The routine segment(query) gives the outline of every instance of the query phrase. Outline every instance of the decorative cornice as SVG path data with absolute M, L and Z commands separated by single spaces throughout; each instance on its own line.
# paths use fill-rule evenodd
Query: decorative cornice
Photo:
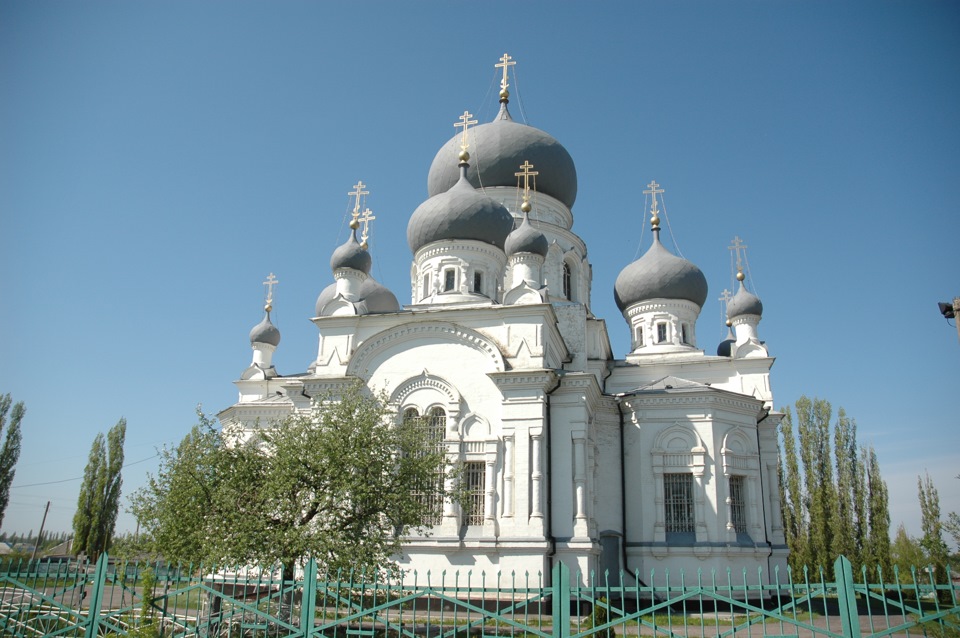
M 502 264 L 506 264 L 506 256 L 503 251 L 489 244 L 477 241 L 463 241 L 441 240 L 427 245 L 418 250 L 414 257 L 414 261 L 418 263 L 434 257 L 446 255 L 453 251 L 460 251 L 478 253 L 491 257 Z

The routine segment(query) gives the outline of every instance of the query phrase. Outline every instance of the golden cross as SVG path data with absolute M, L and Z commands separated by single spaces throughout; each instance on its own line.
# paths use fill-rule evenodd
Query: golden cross
M 747 247 L 737 235 L 736 235 L 728 249 L 732 251 L 736 251 L 736 263 L 738 271 L 742 271 L 742 253 Z
M 535 166 L 531 164 L 526 160 L 520 167 L 521 171 L 514 174 L 518 177 L 523 177 L 524 187 L 524 200 L 529 199 L 530 177 L 534 177 L 538 175 L 539 171 L 534 171 L 530 170 Z
M 350 195 L 355 196 L 355 202 L 352 215 L 355 220 L 360 214 L 360 205 L 361 197 L 369 194 L 369 191 L 362 190 L 367 186 L 359 179 L 358 183 L 354 185 L 354 190 L 347 194 Z
M 359 221 L 364 224 L 361 236 L 362 242 L 366 243 L 369 236 L 369 223 L 376 219 L 369 208 L 366 208 L 359 217 Z
M 508 88 L 508 70 L 509 66 L 513 66 L 517 63 L 506 53 L 500 58 L 500 63 L 496 64 L 495 68 L 503 68 L 503 74 L 501 82 L 501 89 L 504 90 Z
M 267 305 L 272 304 L 273 296 L 273 287 L 279 283 L 272 271 L 267 278 L 263 283 L 267 288 L 267 297 L 266 301 Z
M 461 144 L 461 150 L 467 150 L 468 146 L 467 138 L 467 134 L 469 126 L 478 123 L 478 121 L 470 119 L 474 116 L 466 110 L 459 118 L 460 122 L 454 124 L 455 128 L 463 128 Z
M 658 215 L 658 208 L 657 195 L 665 192 L 655 180 L 653 180 L 647 185 L 648 189 L 643 191 L 643 193 L 652 195 L 651 214 Z

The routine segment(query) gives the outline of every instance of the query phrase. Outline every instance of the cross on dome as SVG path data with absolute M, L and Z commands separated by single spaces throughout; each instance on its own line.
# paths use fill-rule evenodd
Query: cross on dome
M 361 197 L 369 194 L 369 191 L 362 190 L 367 186 L 359 179 L 358 183 L 353 186 L 354 190 L 347 194 L 355 197 L 354 207 L 352 213 L 353 220 L 357 220 L 360 215 Z
M 521 171 L 515 173 L 515 176 L 523 178 L 523 188 L 524 192 L 523 197 L 525 201 L 529 199 L 530 182 L 530 178 L 539 175 L 539 171 L 532 171 L 534 165 L 530 164 L 529 160 L 525 160 L 523 164 L 520 167 Z
M 743 253 L 747 247 L 743 242 L 739 236 L 735 236 L 731 244 L 728 248 L 728 250 L 735 251 L 736 259 L 736 266 L 738 273 L 737 279 L 742 281 L 743 263 Z
M 500 87 L 505 91 L 508 87 L 508 68 L 517 64 L 508 53 L 504 53 L 499 63 L 495 64 L 495 68 L 502 68 L 503 72 Z
M 648 194 L 652 196 L 651 209 L 650 208 L 651 218 L 651 224 L 654 229 L 659 229 L 659 215 L 657 195 L 665 192 L 655 180 L 653 180 L 647 185 L 647 189 L 643 191 L 644 194 Z
M 266 308 L 268 311 L 272 309 L 273 293 L 273 287 L 279 283 L 274 274 L 271 272 L 263 283 L 267 289 L 266 304 Z
M 363 229 L 361 235 L 361 247 L 365 249 L 367 248 L 367 240 L 369 237 L 369 223 L 377 218 L 372 213 L 372 209 L 366 208 L 361 214 L 358 221 L 363 224 Z
M 466 109 L 463 114 L 459 118 L 460 122 L 454 123 L 455 128 L 463 128 L 460 147 L 462 151 L 466 151 L 468 147 L 468 129 L 470 125 L 477 124 L 478 120 L 472 120 L 473 115 L 469 113 Z

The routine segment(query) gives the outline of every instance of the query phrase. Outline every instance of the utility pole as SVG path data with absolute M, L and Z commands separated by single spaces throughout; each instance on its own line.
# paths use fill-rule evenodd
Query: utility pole
M 50 505 L 50 501 L 47 501 L 45 509 L 37 539 L 30 561 L 33 562 L 36 557 L 37 553 L 42 542 L 43 534 L 45 523 L 49 509 Z

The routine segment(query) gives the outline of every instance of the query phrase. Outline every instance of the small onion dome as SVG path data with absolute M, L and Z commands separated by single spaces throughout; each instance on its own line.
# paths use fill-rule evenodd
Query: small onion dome
M 747 291 L 741 280 L 739 289 L 737 293 L 729 302 L 727 306 L 727 317 L 731 318 L 743 315 L 762 315 L 763 307 L 759 298 L 751 293 Z
M 728 328 L 728 333 L 727 338 L 718 345 L 717 352 L 717 356 L 729 357 L 731 356 L 732 346 L 736 343 L 736 339 L 732 332 L 732 330 Z
M 337 284 L 334 282 L 327 286 L 319 295 L 315 307 L 315 316 L 320 316 L 323 308 L 336 297 L 337 291 Z
M 377 282 L 371 277 L 364 281 L 360 288 L 359 293 L 362 302 L 365 304 L 367 313 L 372 314 L 400 312 L 400 305 L 396 297 L 391 291 L 381 284 Z
M 707 296 L 707 283 L 703 274 L 697 266 L 690 262 L 669 252 L 660 242 L 658 232 L 654 232 L 654 241 L 651 247 L 641 258 L 625 267 L 616 279 L 614 290 L 616 303 L 621 311 L 640 301 L 657 298 L 689 300 L 702 308 Z
M 577 193 L 577 177 L 574 163 L 568 151 L 551 136 L 544 131 L 513 121 L 504 102 L 494 121 L 470 129 L 470 153 L 475 159 L 466 176 L 473 187 L 516 186 L 516 168 L 527 160 L 538 168 L 537 192 L 549 194 L 572 209 Z M 440 149 L 433 160 L 428 176 L 428 194 L 434 196 L 450 189 L 458 180 L 456 168 L 451 162 L 461 141 L 460 136 L 455 136 Z
M 505 251 L 508 256 L 520 253 L 531 253 L 546 257 L 549 246 L 547 238 L 530 224 L 528 216 L 525 212 L 522 221 L 519 227 L 512 231 L 507 237 L 505 243 Z
M 513 217 L 503 205 L 475 190 L 466 177 L 467 165 L 461 162 L 461 177 L 448 191 L 430 197 L 415 210 L 408 223 L 407 234 L 408 243 L 414 254 L 421 247 L 434 242 L 447 239 L 474 240 L 492 244 L 503 250 L 505 238 L 513 228 Z
M 252 329 L 249 335 L 251 344 L 258 343 L 271 345 L 275 347 L 279 345 L 281 337 L 279 330 L 274 326 L 270 320 L 270 314 L 267 310 L 263 320 Z
M 368 251 L 363 248 L 357 240 L 355 228 L 346 242 L 340 246 L 334 251 L 330 261 L 331 270 L 336 270 L 342 268 L 348 268 L 360 271 L 368 275 L 372 264 L 371 256 Z

